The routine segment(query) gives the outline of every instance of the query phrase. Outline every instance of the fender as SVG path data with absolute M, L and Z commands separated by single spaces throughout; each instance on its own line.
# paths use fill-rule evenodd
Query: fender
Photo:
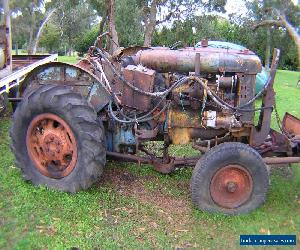
M 87 98 L 88 102 L 92 105 L 96 112 L 98 112 L 104 108 L 108 104 L 112 97 L 112 93 L 108 89 L 102 82 L 99 77 L 94 74 L 86 69 L 78 65 L 74 65 L 66 63 L 58 62 L 51 62 L 38 67 L 31 71 L 19 85 L 19 97 L 23 96 L 25 92 L 33 90 L 40 85 L 52 84 L 72 86 L 73 90 Z

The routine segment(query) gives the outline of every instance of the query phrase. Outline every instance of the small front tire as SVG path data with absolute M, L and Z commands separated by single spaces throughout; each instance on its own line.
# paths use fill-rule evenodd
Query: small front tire
M 193 172 L 191 183 L 192 195 L 192 200 L 195 205 L 202 210 L 210 212 L 218 212 L 230 215 L 245 214 L 257 208 L 264 203 L 268 189 L 269 181 L 269 177 L 267 168 L 263 161 L 262 157 L 251 147 L 241 143 L 231 142 L 221 144 L 208 151 L 198 162 Z

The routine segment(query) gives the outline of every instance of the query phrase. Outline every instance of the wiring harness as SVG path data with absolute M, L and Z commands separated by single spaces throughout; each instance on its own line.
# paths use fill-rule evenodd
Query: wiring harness
M 207 84 L 207 80 L 196 76 L 186 76 L 182 77 L 176 81 L 167 89 L 163 91 L 159 92 L 148 92 L 140 89 L 136 87 L 126 80 L 123 76 L 115 67 L 111 62 L 105 52 L 95 46 L 91 48 L 94 52 L 97 57 L 101 58 L 105 61 L 112 71 L 120 80 L 134 91 L 149 96 L 153 98 L 160 98 L 160 100 L 153 109 L 146 114 L 138 117 L 136 115 L 132 116 L 125 115 L 119 105 L 120 102 L 114 93 L 113 96 L 115 100 L 110 102 L 108 106 L 108 110 L 112 118 L 118 122 L 123 123 L 136 123 L 145 122 L 151 120 L 160 116 L 170 105 L 170 101 L 167 101 L 163 108 L 157 114 L 153 115 L 154 112 L 158 109 L 162 102 L 168 95 L 173 90 L 186 83 L 190 81 L 198 82 L 202 87 L 210 98 L 219 106 L 224 109 L 229 109 L 236 113 L 243 112 L 252 112 L 259 111 L 263 109 L 273 109 L 273 107 L 247 108 L 246 107 L 252 104 L 259 98 L 264 94 L 271 81 L 270 77 L 263 89 L 250 100 L 246 103 L 242 105 L 236 107 L 231 105 L 227 103 L 218 96 Z M 95 66 L 98 71 L 102 74 L 106 84 L 109 90 L 111 90 L 110 84 L 106 77 L 101 65 L 98 61 Z M 117 108 L 118 113 L 122 115 L 122 118 L 117 117 L 113 110 L 113 103 Z

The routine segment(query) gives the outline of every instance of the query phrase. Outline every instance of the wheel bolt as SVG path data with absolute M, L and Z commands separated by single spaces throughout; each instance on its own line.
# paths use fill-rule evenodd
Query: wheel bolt
M 233 193 L 236 191 L 237 187 L 236 183 L 234 182 L 230 182 L 227 184 L 227 188 L 228 192 Z

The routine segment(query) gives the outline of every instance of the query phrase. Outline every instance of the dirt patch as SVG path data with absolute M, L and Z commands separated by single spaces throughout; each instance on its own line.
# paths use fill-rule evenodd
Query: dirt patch
M 149 207 L 154 214 L 151 215 L 142 213 L 131 207 L 122 206 L 114 209 L 105 211 L 104 216 L 108 224 L 113 227 L 121 223 L 123 219 L 120 215 L 120 211 L 128 213 L 127 214 L 126 218 L 131 217 L 131 219 L 139 221 L 139 225 L 131 232 L 138 240 L 140 237 L 144 238 L 147 234 L 148 239 L 152 241 L 151 236 L 153 230 L 162 230 L 171 237 L 178 239 L 183 235 L 193 230 L 190 225 L 193 225 L 192 211 L 192 207 L 190 199 L 188 195 L 182 197 L 174 196 L 168 193 L 164 185 L 158 177 L 149 175 L 147 176 L 136 176 L 125 169 L 110 168 L 106 170 L 101 183 L 98 183 L 103 186 L 108 186 L 114 189 L 119 195 L 127 197 L 132 197 L 136 199 L 142 204 L 144 204 Z M 175 187 L 188 193 L 189 191 L 189 184 L 185 182 L 179 181 L 174 183 Z M 150 182 L 151 186 L 147 186 Z
M 147 189 L 144 185 L 146 181 L 158 182 L 158 178 L 153 176 L 141 176 L 137 177 L 125 170 L 117 169 L 110 169 L 105 172 L 102 184 L 109 184 L 113 186 L 116 191 L 120 194 L 133 197 L 139 200 L 144 203 L 150 204 L 156 208 L 157 208 L 157 211 L 163 214 L 174 215 L 188 215 L 191 211 L 191 207 L 187 197 L 183 199 L 166 194 L 160 187 L 154 190 Z M 188 188 L 188 185 L 180 182 L 178 186 L 185 189 Z
M 284 178 L 289 179 L 289 180 L 293 178 L 294 174 L 293 170 L 289 164 L 283 164 L 279 165 L 276 165 L 272 166 L 271 164 L 270 168 L 271 166 L 271 173 L 276 171 L 278 173 Z

